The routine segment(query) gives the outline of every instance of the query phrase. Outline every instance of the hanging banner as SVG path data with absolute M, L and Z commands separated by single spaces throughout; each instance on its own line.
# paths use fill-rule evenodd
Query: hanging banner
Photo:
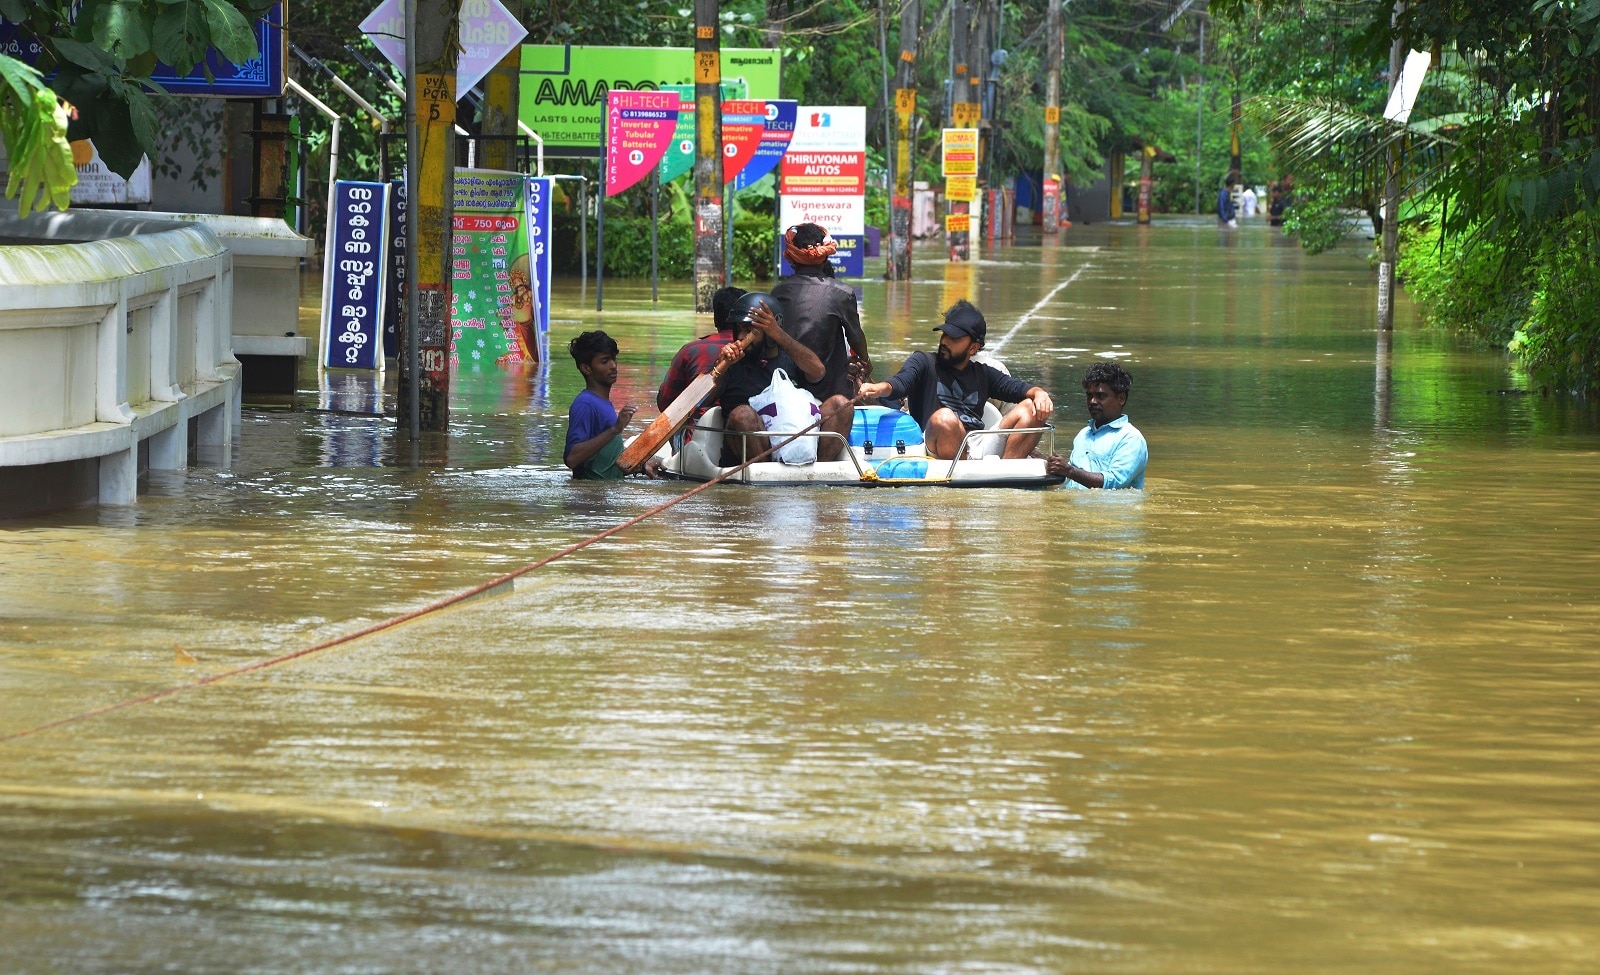
M 754 157 L 763 137 L 766 123 L 767 102 L 762 100 L 744 100 L 725 101 L 722 106 L 723 168 L 723 184 L 731 183 Z
M 540 362 L 549 363 L 549 338 L 551 314 L 550 297 L 552 266 L 552 225 L 554 180 L 547 177 L 531 177 L 526 179 L 525 194 L 525 213 L 529 252 L 527 280 L 531 288 L 531 296 L 535 306 L 536 350 Z M 516 263 L 512 264 L 512 287 L 516 286 Z
M 385 357 L 394 358 L 399 356 L 400 336 L 405 327 L 406 308 L 404 294 L 407 266 L 406 262 L 407 228 L 407 194 L 404 179 L 389 183 L 387 269 L 385 277 L 385 305 L 383 321 L 383 344 Z
M 765 112 L 765 122 L 760 142 L 753 158 L 738 175 L 735 182 L 735 190 L 741 190 L 747 188 L 774 171 L 790 145 L 795 131 L 798 111 L 798 102 L 793 100 L 767 100 Z
M 472 371 L 492 365 L 518 365 L 539 360 L 532 277 L 529 272 L 529 239 L 527 234 L 523 174 L 499 171 L 458 169 L 455 174 L 451 252 L 451 366 Z
M 692 170 L 695 158 L 695 122 L 694 85 L 665 85 L 661 90 L 676 92 L 679 98 L 678 120 L 668 150 L 663 156 L 658 167 L 660 181 L 665 184 Z M 724 102 L 745 97 L 745 86 L 743 82 L 724 81 L 721 85 L 721 97 Z
M 380 330 L 383 317 L 386 244 L 385 230 L 388 188 L 386 184 L 338 180 L 335 186 L 333 211 L 329 214 L 328 247 L 325 255 L 320 360 L 325 368 L 376 370 L 382 367 Z
M 544 138 L 546 156 L 598 156 L 601 115 L 609 90 L 656 91 L 675 85 L 692 85 L 695 79 L 694 50 L 687 48 L 597 47 L 555 45 L 522 45 L 518 118 Z M 737 96 L 760 99 L 779 97 L 780 52 L 763 48 L 721 48 L 720 71 L 726 101 L 728 83 L 738 87 Z
M 605 192 L 606 197 L 615 196 L 639 181 L 659 162 L 671 143 L 678 119 L 678 97 L 673 91 L 609 91 L 606 143 Z

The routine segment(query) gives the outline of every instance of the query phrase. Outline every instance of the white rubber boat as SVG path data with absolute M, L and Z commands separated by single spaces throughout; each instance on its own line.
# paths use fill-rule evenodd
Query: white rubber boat
M 765 461 L 752 464 L 728 479 L 728 483 L 759 485 L 823 485 L 869 487 L 930 486 L 969 488 L 1042 488 L 1061 484 L 1064 478 L 1047 474 L 1043 458 L 970 458 L 966 455 L 978 438 L 998 431 L 992 429 L 970 432 L 955 460 L 942 460 L 926 455 L 921 430 L 909 415 L 881 406 L 857 406 L 848 451 L 835 461 L 796 465 Z M 714 408 L 687 428 L 687 439 L 675 454 L 665 447 L 660 456 L 663 476 L 690 481 L 706 482 L 734 470 L 737 465 L 720 465 L 725 439 L 719 408 Z M 1045 426 L 1041 446 L 1047 455 L 1053 448 L 1053 430 Z M 990 404 L 985 416 L 990 426 L 997 424 L 1001 414 Z M 836 438 L 838 434 L 812 432 L 808 436 Z

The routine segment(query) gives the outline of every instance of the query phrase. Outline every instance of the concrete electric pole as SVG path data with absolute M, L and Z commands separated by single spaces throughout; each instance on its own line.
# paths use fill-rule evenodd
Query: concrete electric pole
M 1060 223 L 1059 211 L 1063 180 L 1061 172 L 1060 147 L 1060 83 L 1064 44 L 1062 16 L 1062 0 L 1050 0 L 1047 17 L 1047 53 L 1046 100 L 1044 124 L 1044 157 L 1042 179 L 1042 232 L 1046 235 L 1058 235 Z
M 895 109 L 897 126 L 896 136 L 894 186 L 892 199 L 890 247 L 885 277 L 889 280 L 907 280 L 911 279 L 912 197 L 911 179 L 912 163 L 911 131 L 916 107 L 915 61 L 918 42 L 920 11 L 920 0 L 906 0 L 901 10 L 899 43 L 900 51 L 896 71 Z
M 404 354 L 404 379 L 400 385 L 399 413 L 409 419 L 410 430 L 446 431 L 449 417 L 448 322 L 451 281 L 448 263 L 454 173 L 458 8 L 448 0 L 412 0 L 407 5 L 407 175 L 409 222 L 408 230 L 410 302 Z
M 695 308 L 697 312 L 711 312 L 714 293 L 725 284 L 724 230 L 719 19 L 719 0 L 694 0 L 695 35 L 694 52 L 694 72 L 696 107 L 696 154 L 694 170 L 695 202 L 695 235 L 694 252 Z

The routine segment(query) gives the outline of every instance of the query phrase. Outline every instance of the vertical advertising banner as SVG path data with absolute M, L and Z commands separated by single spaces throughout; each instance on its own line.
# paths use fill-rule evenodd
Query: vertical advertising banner
M 679 97 L 678 120 L 667 151 L 663 156 L 658 167 L 660 181 L 664 184 L 692 170 L 694 163 L 695 112 L 694 95 L 694 84 L 662 86 L 662 91 L 674 91 Z M 721 97 L 724 102 L 743 98 L 745 94 L 745 85 L 738 81 L 724 81 L 721 85 Z
M 510 172 L 458 169 L 455 175 L 450 266 L 452 272 L 450 321 L 451 337 L 450 364 L 459 369 L 476 370 L 490 365 L 507 366 L 539 361 L 524 196 L 525 175 Z
M 396 180 L 389 184 L 388 222 L 389 238 L 387 249 L 388 267 L 385 277 L 385 305 L 383 321 L 383 347 L 385 357 L 395 358 L 399 356 L 400 336 L 405 327 L 405 313 L 404 289 L 407 276 L 406 257 L 408 227 L 406 202 L 407 194 L 405 180 Z
M 552 225 L 554 180 L 541 176 L 526 179 L 525 194 L 525 212 L 529 251 L 530 283 L 536 309 L 535 320 L 537 339 L 536 351 L 540 362 L 549 363 L 549 337 L 551 313 Z
M 611 90 L 608 94 L 605 183 L 605 196 L 615 196 L 644 178 L 658 163 L 672 143 L 679 116 L 678 96 L 675 92 Z
M 767 120 L 767 101 L 741 99 L 722 102 L 723 171 L 724 184 L 731 182 L 742 172 L 754 157 L 763 139 Z
M 762 136 L 753 158 L 736 177 L 735 190 L 741 190 L 747 188 L 774 171 L 791 143 L 796 125 L 799 104 L 793 100 L 767 100 L 765 104 L 765 120 Z
M 382 368 L 381 332 L 384 303 L 387 199 L 388 187 L 384 183 L 336 181 L 333 212 L 329 214 L 328 246 L 325 253 L 320 362 L 326 368 L 375 370 Z

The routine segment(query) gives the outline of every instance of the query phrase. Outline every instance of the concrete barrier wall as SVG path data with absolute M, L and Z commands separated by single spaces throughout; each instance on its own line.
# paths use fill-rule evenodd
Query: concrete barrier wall
M 94 465 L 96 477 L 65 479 L 94 485 L 99 503 L 128 505 L 136 500 L 141 447 L 150 469 L 182 469 L 188 462 L 190 420 L 195 420 L 199 446 L 225 449 L 232 445 L 239 403 L 238 363 L 232 352 L 231 321 L 233 275 L 231 254 L 210 230 L 199 224 L 104 212 L 71 212 L 0 218 L 0 475 L 11 510 L 27 510 L 29 478 L 58 465 Z M 40 483 L 62 479 L 39 476 Z

